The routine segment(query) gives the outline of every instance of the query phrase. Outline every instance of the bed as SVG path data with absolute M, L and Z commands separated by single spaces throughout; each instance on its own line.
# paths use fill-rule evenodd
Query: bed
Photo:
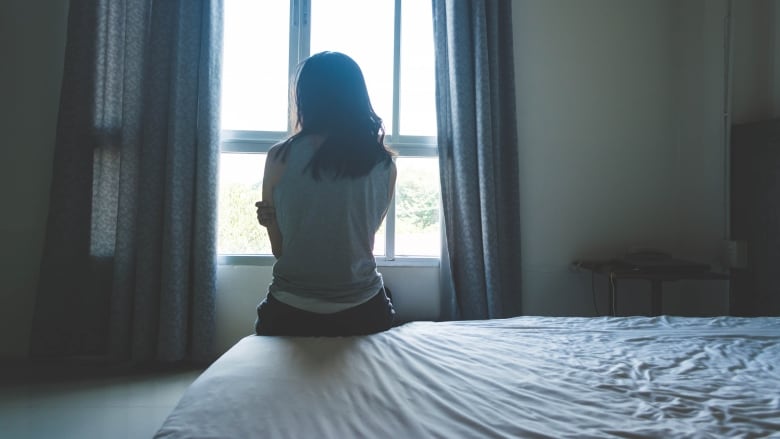
M 373 336 L 337 338 L 245 337 L 211 365 L 188 389 L 156 435 L 160 438 L 369 438 L 676 437 L 780 437 L 780 317 L 739 318 L 735 317 L 700 318 L 659 316 L 586 318 L 532 317 L 477 321 L 410 323 Z

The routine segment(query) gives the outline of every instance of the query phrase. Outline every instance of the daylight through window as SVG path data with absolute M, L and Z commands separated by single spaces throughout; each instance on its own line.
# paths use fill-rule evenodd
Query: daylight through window
M 374 109 L 384 121 L 387 143 L 399 153 L 396 162 L 399 171 L 394 203 L 375 239 L 375 252 L 378 261 L 412 257 L 438 257 L 440 252 L 439 175 L 437 154 L 432 20 L 430 3 L 416 0 L 295 0 L 289 1 L 225 0 L 221 120 L 222 130 L 219 174 L 218 251 L 221 255 L 270 255 L 271 251 L 265 229 L 256 224 L 254 203 L 261 198 L 261 182 L 266 154 L 271 146 L 288 135 L 288 89 L 298 63 L 311 54 L 326 50 L 344 52 L 362 67 Z

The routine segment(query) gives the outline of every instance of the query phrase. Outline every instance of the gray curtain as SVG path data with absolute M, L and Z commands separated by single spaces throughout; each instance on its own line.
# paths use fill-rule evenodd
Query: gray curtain
M 448 318 L 465 319 L 501 318 L 521 314 L 520 275 L 520 230 L 519 187 L 511 12 L 511 0 L 433 0 L 439 151 L 445 234 L 445 253 L 442 259 L 444 282 L 452 287 L 452 295 L 445 312 Z
M 30 346 L 32 356 L 107 356 L 113 359 L 146 362 L 209 361 L 213 354 L 216 258 L 216 186 L 218 151 L 218 109 L 222 28 L 222 0 L 71 0 L 70 5 L 65 63 L 53 169 L 49 216 Z

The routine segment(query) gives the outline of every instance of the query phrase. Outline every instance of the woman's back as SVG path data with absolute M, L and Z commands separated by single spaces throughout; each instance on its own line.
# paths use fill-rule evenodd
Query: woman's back
M 263 200 L 256 204 L 259 223 L 267 228 L 276 262 L 270 292 L 257 308 L 256 333 L 262 335 L 349 335 L 368 334 L 386 330 L 393 325 L 395 311 L 384 290 L 382 277 L 377 271 L 373 252 L 374 236 L 388 208 L 396 177 L 396 171 L 391 152 L 384 144 L 383 120 L 373 111 L 361 69 L 349 56 L 336 52 L 321 52 L 308 58 L 299 66 L 291 96 L 294 134 L 269 152 L 263 180 Z
M 319 146 L 314 138 L 306 136 L 297 139 L 287 146 L 284 172 L 273 190 L 276 220 L 282 236 L 282 253 L 274 267 L 274 279 L 269 291 L 279 298 L 288 301 L 299 299 L 295 304 L 324 302 L 341 304 L 345 306 L 361 303 L 374 295 L 383 286 L 381 275 L 377 272 L 373 252 L 374 236 L 381 223 L 389 202 L 391 163 L 379 163 L 365 176 L 356 178 L 344 177 L 335 179 L 325 175 L 315 180 L 307 166 Z

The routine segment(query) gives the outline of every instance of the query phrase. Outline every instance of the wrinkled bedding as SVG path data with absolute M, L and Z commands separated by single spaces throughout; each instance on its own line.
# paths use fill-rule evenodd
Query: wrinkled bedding
M 162 438 L 329 438 L 638 437 L 780 437 L 780 318 L 690 318 L 661 316 L 585 318 L 531 317 L 465 322 L 415 322 L 372 336 L 340 338 L 296 338 L 249 336 L 239 341 L 193 383 L 156 435 Z

